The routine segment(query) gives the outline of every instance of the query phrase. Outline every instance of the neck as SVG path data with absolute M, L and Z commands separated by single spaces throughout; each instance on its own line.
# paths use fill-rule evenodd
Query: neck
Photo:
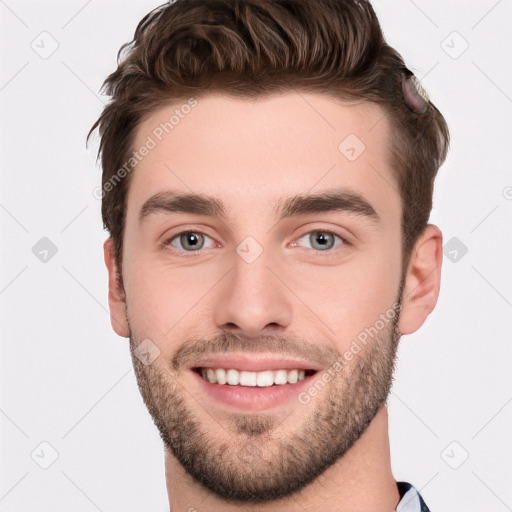
M 391 470 L 387 407 L 383 405 L 364 433 L 346 454 L 304 489 L 291 497 L 270 503 L 246 506 L 230 503 L 216 497 L 189 476 L 173 456 L 166 449 L 165 460 L 167 488 L 171 512 L 211 511 L 220 512 L 286 512 L 297 511 L 299 503 L 301 511 L 316 512 L 327 510 L 334 512 L 394 512 L 400 500 L 398 489 Z

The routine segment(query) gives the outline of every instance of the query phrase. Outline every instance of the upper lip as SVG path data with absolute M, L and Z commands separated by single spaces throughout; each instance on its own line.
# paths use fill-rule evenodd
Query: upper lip
M 245 371 L 255 371 L 276 370 L 285 369 L 289 370 L 294 369 L 319 371 L 320 369 L 317 365 L 301 359 L 288 358 L 284 357 L 282 358 L 274 356 L 261 356 L 259 357 L 254 354 L 216 354 L 218 355 L 206 357 L 196 361 L 190 365 L 191 369 L 197 368 L 234 369 Z

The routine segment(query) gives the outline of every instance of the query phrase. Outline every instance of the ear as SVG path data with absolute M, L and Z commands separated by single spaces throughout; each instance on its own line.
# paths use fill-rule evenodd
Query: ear
M 103 244 L 104 252 L 104 260 L 108 270 L 108 285 L 109 291 L 108 296 L 111 324 L 113 329 L 119 336 L 126 337 L 130 337 L 130 329 L 127 319 L 126 298 L 120 269 L 118 269 L 115 257 L 113 238 L 109 237 Z
M 442 248 L 442 233 L 436 225 L 428 224 L 416 242 L 412 251 L 405 278 L 404 292 L 398 327 L 401 334 L 410 334 L 418 330 L 423 324 L 436 305 L 440 290 L 441 270 L 443 257 Z

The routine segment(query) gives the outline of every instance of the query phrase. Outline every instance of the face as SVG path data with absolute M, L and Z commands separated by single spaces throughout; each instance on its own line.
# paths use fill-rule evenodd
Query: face
M 124 289 L 118 301 L 111 292 L 110 303 L 114 327 L 121 336 L 129 336 L 133 362 L 141 394 L 170 454 L 193 478 L 221 498 L 258 503 L 290 495 L 304 487 L 343 456 L 359 438 L 384 403 L 391 386 L 399 329 L 400 302 L 404 285 L 401 256 L 401 202 L 397 194 L 389 154 L 389 124 L 378 107 L 370 104 L 348 105 L 322 95 L 288 93 L 251 101 L 211 95 L 198 99 L 194 108 L 180 110 L 179 103 L 160 109 L 140 124 L 133 147 L 152 146 L 134 170 L 128 195 L 122 270 Z M 161 128 L 176 111 L 186 112 L 167 134 Z M 110 258 L 111 276 L 115 268 Z

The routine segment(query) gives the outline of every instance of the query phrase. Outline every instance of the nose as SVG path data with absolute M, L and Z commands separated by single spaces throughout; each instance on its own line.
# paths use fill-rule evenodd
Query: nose
M 280 333 L 288 327 L 292 318 L 292 310 L 291 295 L 284 283 L 283 270 L 272 262 L 264 252 L 254 261 L 249 263 L 237 255 L 234 259 L 234 267 L 220 283 L 215 299 L 214 312 L 214 320 L 218 329 L 249 338 Z

